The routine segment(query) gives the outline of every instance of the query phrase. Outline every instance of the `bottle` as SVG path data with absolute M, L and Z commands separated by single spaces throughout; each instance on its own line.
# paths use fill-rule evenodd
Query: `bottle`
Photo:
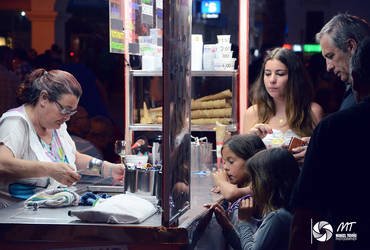
M 162 139 L 162 135 L 158 135 L 155 139 L 154 137 L 152 151 L 153 166 L 157 166 L 162 164 L 161 153 L 161 147 Z

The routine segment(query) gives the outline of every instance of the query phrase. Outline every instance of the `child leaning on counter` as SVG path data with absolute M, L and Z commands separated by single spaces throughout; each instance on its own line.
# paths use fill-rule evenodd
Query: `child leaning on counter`
M 215 173 L 215 183 L 218 187 L 221 193 L 225 197 L 224 207 L 218 203 L 212 204 L 205 204 L 205 207 L 208 208 L 207 214 L 202 219 L 196 231 L 197 233 L 195 237 L 200 237 L 194 241 L 193 245 L 196 245 L 196 249 L 210 249 L 215 250 L 220 249 L 225 249 L 225 245 L 230 246 L 234 249 L 240 249 L 240 243 L 239 239 L 229 240 L 228 235 L 233 226 L 237 227 L 237 208 L 241 197 L 249 196 L 251 193 L 250 177 L 245 166 L 246 161 L 258 152 L 266 148 L 263 142 L 258 136 L 249 134 L 243 135 L 235 135 L 226 140 L 221 150 L 222 157 L 224 161 L 224 169 Z M 212 239 L 211 242 L 206 239 Z
M 14 202 L 28 198 L 37 192 L 50 188 L 71 185 L 80 179 L 79 172 L 88 170 L 89 163 L 94 163 L 96 159 L 88 155 L 80 153 L 76 150 L 75 144 L 68 133 L 65 122 L 76 113 L 79 99 L 82 94 L 82 90 L 80 85 L 73 75 L 67 72 L 59 70 L 47 71 L 43 69 L 35 69 L 20 87 L 18 93 L 19 98 L 24 104 L 8 111 L 3 114 L 0 119 L 0 207 L 6 207 Z M 104 161 L 99 174 L 105 177 L 111 177 L 115 180 L 122 181 L 124 173 L 124 165 Z

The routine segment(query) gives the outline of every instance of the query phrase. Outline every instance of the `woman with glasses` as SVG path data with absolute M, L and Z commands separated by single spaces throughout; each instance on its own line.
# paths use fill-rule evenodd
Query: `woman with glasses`
M 18 93 L 19 98 L 24 104 L 18 108 L 12 109 L 3 114 L 0 119 L 0 206 L 5 207 L 20 199 L 27 199 L 35 193 L 46 189 L 66 185 L 71 185 L 80 179 L 78 172 L 85 171 L 89 164 L 97 162 L 93 157 L 78 152 L 73 141 L 67 131 L 66 122 L 76 113 L 79 99 L 82 93 L 81 86 L 72 74 L 59 70 L 47 71 L 43 69 L 35 69 L 20 87 Z M 105 177 L 113 177 L 113 179 L 122 181 L 124 172 L 124 166 L 120 164 L 114 164 L 104 161 L 98 174 Z

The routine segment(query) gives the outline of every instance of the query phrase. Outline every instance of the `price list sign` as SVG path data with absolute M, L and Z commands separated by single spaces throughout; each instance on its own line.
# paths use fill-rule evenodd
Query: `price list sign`
M 122 54 L 125 53 L 125 44 L 124 40 L 125 34 L 123 24 L 123 0 L 110 0 L 109 3 L 109 25 L 110 47 L 110 52 L 113 53 L 118 53 Z
M 161 37 L 157 38 L 159 33 L 161 34 L 163 23 L 163 0 L 109 0 L 109 6 L 110 50 L 111 53 L 126 53 L 136 55 L 142 55 L 142 48 L 147 47 L 147 46 L 140 45 L 140 41 L 139 37 L 147 37 L 154 36 L 153 44 L 157 46 L 162 46 L 162 42 Z M 152 50 L 159 50 L 156 47 Z M 148 38 L 143 40 L 148 41 Z

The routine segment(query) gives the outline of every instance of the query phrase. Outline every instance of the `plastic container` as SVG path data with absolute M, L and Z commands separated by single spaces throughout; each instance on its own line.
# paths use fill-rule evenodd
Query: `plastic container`
M 216 54 L 216 58 L 232 58 L 233 52 L 234 51 L 225 51 L 223 52 L 217 52 Z
M 218 43 L 217 46 L 217 53 L 228 51 L 231 51 L 231 43 Z
M 218 71 L 230 71 L 234 70 L 234 67 L 236 59 L 234 58 L 217 58 L 215 59 L 214 60 L 214 69 Z
M 230 43 L 230 35 L 217 35 L 217 39 L 218 43 Z
M 145 166 L 145 165 L 148 161 L 148 156 L 129 155 L 126 155 L 125 158 L 125 162 L 131 165 L 132 163 L 135 167 L 139 167 L 140 168 Z

